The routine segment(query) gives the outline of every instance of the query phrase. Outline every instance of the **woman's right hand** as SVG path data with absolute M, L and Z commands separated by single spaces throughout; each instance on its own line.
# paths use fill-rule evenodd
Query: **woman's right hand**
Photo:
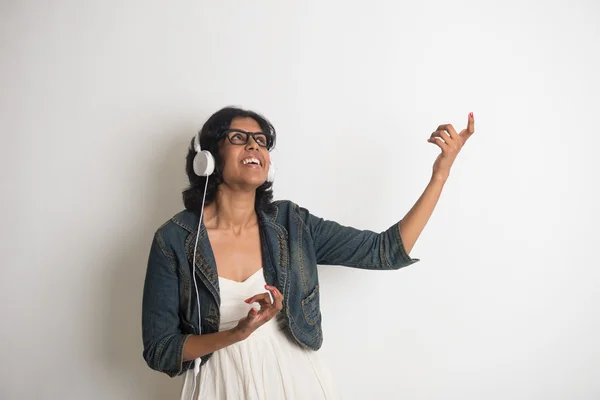
M 274 301 L 272 303 L 268 293 L 262 293 L 245 300 L 246 303 L 251 304 L 256 302 L 260 305 L 260 309 L 253 308 L 249 311 L 247 316 L 239 321 L 238 325 L 234 328 L 240 335 L 242 339 L 245 339 L 257 329 L 264 324 L 273 318 L 278 312 L 282 310 L 283 304 L 283 296 L 275 286 L 265 285 L 266 289 L 271 292 Z

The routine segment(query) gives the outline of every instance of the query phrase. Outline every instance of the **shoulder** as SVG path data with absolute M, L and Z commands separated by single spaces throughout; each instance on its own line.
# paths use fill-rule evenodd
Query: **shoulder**
M 306 223 L 311 215 L 307 209 L 290 200 L 277 200 L 271 203 L 271 210 L 263 214 L 265 219 L 279 224 L 286 225 L 293 221 L 302 223 Z
M 275 213 L 274 217 L 277 217 L 277 215 L 283 213 L 283 214 L 288 213 L 298 207 L 295 203 L 289 200 L 277 200 L 272 203 L 273 208 Z
M 298 214 L 302 208 L 297 204 L 290 200 L 276 200 L 271 203 L 271 209 L 264 214 L 270 219 L 277 220 L 283 218 L 285 219 L 291 215 Z
M 194 212 L 187 210 L 183 210 L 174 215 L 166 221 L 155 231 L 155 235 L 164 239 L 175 236 L 180 236 L 178 235 L 193 233 L 197 230 L 199 221 L 199 216 Z

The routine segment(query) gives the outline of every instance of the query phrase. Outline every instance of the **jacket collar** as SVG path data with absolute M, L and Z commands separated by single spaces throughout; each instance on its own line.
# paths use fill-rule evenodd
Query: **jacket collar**
M 199 214 L 193 211 L 185 210 L 180 212 L 171 218 L 172 221 L 194 235 L 198 231 Z M 273 212 L 258 211 L 258 218 L 260 226 L 269 225 L 275 225 L 284 230 L 284 227 L 276 222 L 277 208 L 275 205 Z M 201 239 L 206 233 L 206 229 L 203 223 L 200 229 Z
M 277 211 L 276 204 L 273 212 L 258 211 L 258 221 L 261 232 L 261 241 L 263 249 L 267 251 L 266 257 L 272 255 L 274 259 L 268 261 L 270 272 L 275 276 L 276 270 L 280 270 L 279 281 L 282 288 L 287 278 L 287 268 L 288 264 L 287 253 L 287 229 L 276 221 Z M 204 283 L 213 296 L 216 302 L 220 304 L 218 276 L 215 260 L 204 223 L 200 227 L 195 263 L 195 270 L 197 275 Z M 192 261 L 198 228 L 199 214 L 185 209 L 171 218 L 170 220 L 190 233 L 185 241 L 185 250 L 188 263 Z M 276 246 L 269 245 L 273 242 L 266 238 L 273 238 L 279 244 Z M 266 250 L 265 246 L 272 246 Z M 274 263 L 280 267 L 275 267 Z

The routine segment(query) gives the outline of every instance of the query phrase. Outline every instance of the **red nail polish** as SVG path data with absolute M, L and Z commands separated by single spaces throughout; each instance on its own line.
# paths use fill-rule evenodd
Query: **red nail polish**
M 469 116 L 472 120 L 474 117 L 473 113 L 472 111 L 469 115 Z

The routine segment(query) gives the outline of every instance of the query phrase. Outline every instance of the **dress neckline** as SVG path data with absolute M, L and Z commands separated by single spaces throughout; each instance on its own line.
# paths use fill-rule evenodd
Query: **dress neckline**
M 253 279 L 251 278 L 253 278 L 263 271 L 263 270 L 262 266 L 260 269 L 255 272 L 250 276 L 243 281 L 237 281 L 226 278 L 219 276 L 218 277 L 219 281 L 220 280 L 231 282 L 237 284 L 243 284 L 247 283 Z

